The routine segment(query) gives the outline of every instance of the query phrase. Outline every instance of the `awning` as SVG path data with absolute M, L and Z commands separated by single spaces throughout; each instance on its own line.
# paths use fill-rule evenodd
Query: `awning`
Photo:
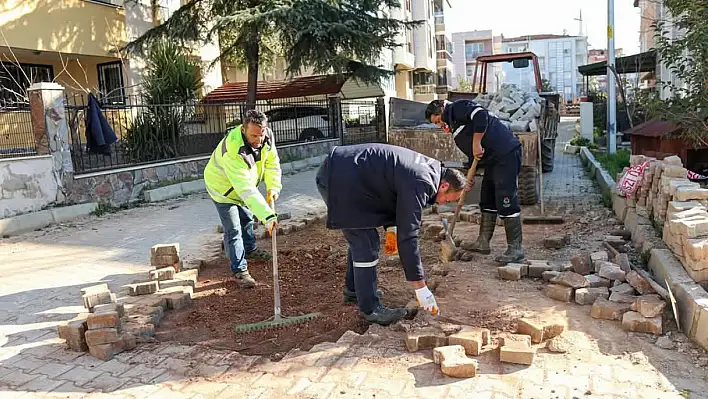
M 285 81 L 259 81 L 257 85 L 257 100 L 264 100 L 321 97 L 330 95 L 341 94 L 343 99 L 353 99 L 383 97 L 384 93 L 380 85 L 366 84 L 354 78 L 337 75 L 313 75 L 315 76 L 300 77 Z M 248 82 L 234 82 L 225 84 L 206 95 L 203 101 L 205 103 L 237 103 L 246 101 Z
M 615 63 L 615 67 L 618 74 L 623 74 L 643 72 L 651 72 L 656 70 L 656 52 L 652 50 L 647 52 L 616 58 Z M 602 76 L 607 74 L 607 62 L 605 61 L 595 63 L 582 66 L 578 68 L 579 73 L 585 76 Z

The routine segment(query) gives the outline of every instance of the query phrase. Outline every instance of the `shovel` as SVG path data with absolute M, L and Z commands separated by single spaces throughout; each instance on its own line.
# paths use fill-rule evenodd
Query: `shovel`
M 443 240 L 441 243 L 440 260 L 444 263 L 450 262 L 454 257 L 457 248 L 454 241 L 452 237 L 449 233 L 449 227 L 448 222 L 446 218 L 442 218 L 443 230 Z
M 442 262 L 449 262 L 452 260 L 457 249 L 454 242 L 452 234 L 466 197 L 468 191 L 463 191 L 458 201 L 457 207 L 456 207 L 453 218 L 448 227 L 448 221 L 443 217 L 443 229 L 444 239 L 442 243 L 440 257 Z M 479 159 L 475 158 L 467 174 L 467 182 L 468 184 L 473 181 L 477 168 Z

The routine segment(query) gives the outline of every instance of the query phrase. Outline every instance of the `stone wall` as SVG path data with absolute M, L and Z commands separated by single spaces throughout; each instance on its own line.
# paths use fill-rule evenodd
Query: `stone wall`
M 324 140 L 311 142 L 307 143 L 278 146 L 276 142 L 281 163 L 286 163 L 288 162 L 316 157 L 328 154 L 332 147 L 340 144 L 340 139 L 334 139 L 332 140 Z
M 209 157 L 207 156 L 187 160 L 166 162 L 143 166 L 121 169 L 110 172 L 104 172 L 75 176 L 67 188 L 67 203 L 97 202 L 102 203 L 109 203 L 115 206 L 121 205 L 141 199 L 143 191 L 157 185 L 170 184 L 168 182 L 201 178 Z
M 58 185 L 53 172 L 54 161 L 51 155 L 43 156 L 0 159 L 0 219 L 11 217 L 23 213 L 39 211 L 57 200 Z
M 441 130 L 436 128 L 390 128 L 388 136 L 389 144 L 395 145 L 410 149 L 443 162 L 468 162 L 467 156 L 459 150 L 454 142 L 451 134 L 445 133 Z

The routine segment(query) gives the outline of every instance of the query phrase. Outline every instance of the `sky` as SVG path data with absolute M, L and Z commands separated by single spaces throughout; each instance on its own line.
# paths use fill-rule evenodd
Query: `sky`
M 492 30 L 495 36 L 502 34 L 506 37 L 511 37 L 532 34 L 562 34 L 565 28 L 568 35 L 577 35 L 579 31 L 579 22 L 573 19 L 578 18 L 582 8 L 583 32 L 588 38 L 590 49 L 607 49 L 607 0 L 601 0 L 450 0 L 452 8 L 450 15 L 445 15 L 446 30 L 454 33 L 475 30 Z M 615 0 L 615 47 L 624 49 L 624 54 L 629 55 L 639 52 L 639 8 L 633 7 L 633 0 Z

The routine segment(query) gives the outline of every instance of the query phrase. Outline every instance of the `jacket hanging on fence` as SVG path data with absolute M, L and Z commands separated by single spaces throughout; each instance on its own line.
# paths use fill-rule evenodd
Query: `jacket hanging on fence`
M 86 115 L 86 129 L 87 151 L 91 153 L 99 153 L 105 155 L 110 155 L 110 145 L 117 141 L 117 137 L 111 126 L 108 123 L 106 118 L 101 109 L 97 99 L 91 92 L 88 96 L 88 107 Z

